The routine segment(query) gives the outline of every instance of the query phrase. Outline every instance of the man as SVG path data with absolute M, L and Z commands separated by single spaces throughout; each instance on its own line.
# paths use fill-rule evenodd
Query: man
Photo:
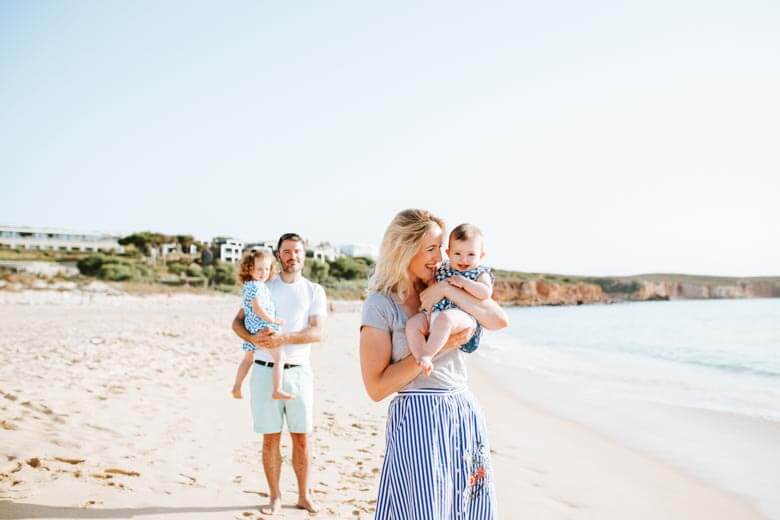
M 258 347 L 273 348 L 285 347 L 286 359 L 284 374 L 284 390 L 294 395 L 292 400 L 272 400 L 272 358 L 261 349 L 256 349 L 250 385 L 251 403 L 255 432 L 263 434 L 262 462 L 270 493 L 269 505 L 260 510 L 267 515 L 281 512 L 280 472 L 281 468 L 280 437 L 285 418 L 292 443 L 292 461 L 297 480 L 299 494 L 297 507 L 313 513 L 318 511 L 309 491 L 309 470 L 310 460 L 308 435 L 313 429 L 313 381 L 310 359 L 311 344 L 321 341 L 326 313 L 326 297 L 322 287 L 304 278 L 302 274 L 305 258 L 304 242 L 298 234 L 288 233 L 281 236 L 278 242 L 276 254 L 282 268 L 280 276 L 267 283 L 279 317 L 285 321 L 278 334 L 264 328 L 253 336 L 244 328 L 244 310 L 240 310 L 233 321 L 232 328 L 237 335 Z

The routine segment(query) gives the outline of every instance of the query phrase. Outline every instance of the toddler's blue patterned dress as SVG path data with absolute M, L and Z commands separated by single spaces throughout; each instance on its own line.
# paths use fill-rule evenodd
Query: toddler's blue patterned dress
M 494 276 L 490 268 L 484 266 L 480 266 L 466 271 L 461 271 L 452 268 L 449 262 L 443 262 L 436 274 L 436 281 L 442 281 L 455 275 L 459 275 L 471 280 L 476 281 L 482 274 L 487 272 L 493 282 Z M 474 352 L 479 346 L 482 333 L 482 326 L 475 319 L 476 325 L 475 332 L 466 344 L 460 346 L 461 350 L 468 353 Z M 448 309 L 459 308 L 452 302 L 448 298 L 444 298 L 432 307 L 432 312 L 437 311 L 443 311 Z
M 269 316 L 276 317 L 275 305 L 272 300 L 270 292 L 265 283 L 259 281 L 251 280 L 244 283 L 243 294 L 244 326 L 252 335 L 264 328 L 269 328 L 275 331 L 279 331 L 279 325 L 274 323 L 268 323 L 254 313 L 252 302 L 256 297 L 259 300 L 260 304 Z M 252 343 L 244 342 L 241 348 L 245 351 L 253 351 L 257 349 Z

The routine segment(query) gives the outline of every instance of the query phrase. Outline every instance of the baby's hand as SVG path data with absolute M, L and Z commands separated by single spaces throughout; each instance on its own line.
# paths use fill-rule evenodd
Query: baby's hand
M 239 399 L 241 399 L 242 398 L 241 389 L 240 387 L 236 387 L 234 386 L 232 390 L 232 394 L 234 398 Z
M 460 275 L 455 275 L 446 279 L 447 282 L 451 285 L 455 287 L 463 289 L 465 278 Z
M 284 325 L 285 321 L 285 320 L 280 318 L 276 318 L 273 322 L 279 325 Z

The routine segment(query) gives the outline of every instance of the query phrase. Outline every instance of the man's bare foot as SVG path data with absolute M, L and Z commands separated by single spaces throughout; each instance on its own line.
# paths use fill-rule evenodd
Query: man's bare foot
M 282 508 L 282 504 L 281 497 L 272 497 L 269 502 L 269 504 L 265 506 L 261 506 L 260 509 L 261 513 L 270 515 L 274 515 L 280 513 Z
M 319 510 L 319 505 L 314 502 L 314 501 L 307 497 L 302 497 L 301 499 L 300 497 L 296 506 L 298 509 L 302 509 L 307 511 L 310 513 L 317 513 Z
M 284 391 L 274 391 L 272 395 L 272 399 L 275 400 L 289 400 L 294 399 L 294 395 Z

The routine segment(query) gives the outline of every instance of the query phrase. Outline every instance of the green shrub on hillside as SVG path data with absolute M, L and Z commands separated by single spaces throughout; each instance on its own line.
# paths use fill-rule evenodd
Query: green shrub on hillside
M 191 277 L 201 277 L 203 274 L 203 268 L 199 265 L 195 263 L 191 263 L 186 269 L 186 274 Z
M 149 257 L 152 247 L 158 247 L 164 243 L 173 242 L 173 237 L 159 233 L 151 232 L 139 232 L 120 238 L 118 241 L 119 244 L 124 246 L 128 245 L 132 245 L 144 254 Z
M 77 262 L 77 267 L 82 275 L 88 276 L 92 276 L 109 281 L 121 281 L 147 279 L 153 277 L 153 273 L 149 268 L 142 264 L 135 263 L 125 258 L 107 255 L 100 253 L 95 253 Z
M 126 281 L 134 278 L 134 272 L 132 266 L 118 263 L 105 263 L 100 266 L 99 276 L 98 277 L 104 280 L 111 281 Z
M 373 263 L 368 259 L 361 257 L 351 257 L 343 256 L 330 263 L 330 274 L 333 278 L 346 280 L 367 279 L 369 275 L 370 268 Z
M 310 259 L 305 262 L 303 272 L 304 277 L 316 283 L 322 283 L 329 279 L 329 275 L 330 267 L 328 263 L 324 261 L 317 261 Z
M 606 294 L 630 294 L 640 289 L 641 285 L 637 282 L 632 280 L 623 280 L 612 278 L 587 278 L 586 281 L 599 285 Z
M 175 286 L 179 286 L 184 285 L 185 281 L 184 279 L 178 276 L 174 275 L 166 275 L 161 277 L 159 281 L 166 285 Z
M 202 268 L 203 272 L 203 276 L 205 277 L 207 281 L 207 285 L 211 283 L 215 276 L 215 267 L 211 265 L 208 265 Z
M 91 276 L 98 276 L 100 272 L 100 268 L 106 258 L 104 254 L 96 253 L 98 254 L 93 254 L 77 262 L 77 268 L 82 275 Z
M 216 285 L 223 285 L 232 286 L 237 283 L 237 279 L 235 270 L 233 264 L 222 262 L 218 262 L 215 267 L 215 271 L 212 283 Z
M 169 272 L 173 274 L 179 275 L 185 273 L 186 273 L 188 266 L 181 263 L 169 263 L 166 267 Z

